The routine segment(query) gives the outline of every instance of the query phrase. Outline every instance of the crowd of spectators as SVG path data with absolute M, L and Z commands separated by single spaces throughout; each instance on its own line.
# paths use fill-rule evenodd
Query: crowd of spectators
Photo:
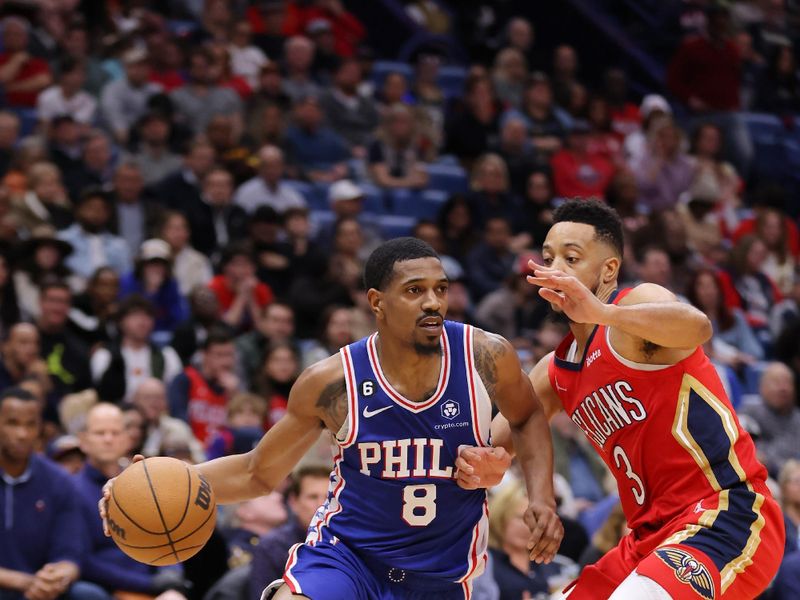
M 448 57 L 438 46 L 422 47 L 408 62 L 377 76 L 376 57 L 354 3 L 339 0 L 174 0 L 169 2 L 46 0 L 3 2 L 0 19 L 0 599 L 255 600 L 269 581 L 280 576 L 288 547 L 304 538 L 305 526 L 327 495 L 330 455 L 324 438 L 280 491 L 225 510 L 211 541 L 197 556 L 178 567 L 152 568 L 127 559 L 103 533 L 95 510 L 103 481 L 116 475 L 135 454 L 174 456 L 192 463 L 249 450 L 285 412 L 289 391 L 302 369 L 371 332 L 374 326 L 361 280 L 364 259 L 388 236 L 415 235 L 431 244 L 442 257 L 451 285 L 447 318 L 469 322 L 512 340 L 526 370 L 556 346 L 567 329 L 525 280 L 562 198 L 600 198 L 615 207 L 625 222 L 624 284 L 659 283 L 705 312 L 715 325 L 707 348 L 744 426 L 754 438 L 786 513 L 786 563 L 773 586 L 771 599 L 800 597 L 800 235 L 792 191 L 759 175 L 741 111 L 767 111 L 788 120 L 800 117 L 796 2 L 753 0 L 724 4 L 698 0 L 679 2 L 684 38 L 675 40 L 664 89 L 633 95 L 624 70 L 610 64 L 597 82 L 581 70 L 581 55 L 568 43 L 545 49 L 536 42 L 534 23 L 521 16 L 466 27 L 463 12 L 497 18 L 492 3 L 406 0 L 407 18 L 432 35 L 454 36 L 473 52 L 454 94 L 441 80 Z M 613 546 L 627 530 L 607 470 L 582 434 L 566 416 L 552 421 L 557 489 L 566 535 L 558 560 L 551 566 L 529 564 L 526 553 L 525 493 L 512 474 L 492 497 L 488 572 L 475 584 L 477 600 L 544 598 Z M 441 185 L 438 175 L 447 171 L 457 181 Z

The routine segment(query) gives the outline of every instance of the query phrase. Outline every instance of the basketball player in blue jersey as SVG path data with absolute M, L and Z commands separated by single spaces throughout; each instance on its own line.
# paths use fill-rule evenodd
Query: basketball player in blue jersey
M 509 423 L 515 447 L 526 480 L 530 503 L 525 518 L 532 532 L 529 543 L 532 561 L 547 562 L 555 555 L 563 535 L 552 490 L 552 447 L 546 418 L 511 344 L 501 337 L 458 323 L 446 321 L 448 282 L 438 257 L 430 246 L 414 238 L 398 238 L 381 245 L 368 259 L 364 276 L 369 303 L 377 321 L 377 333 L 342 349 L 339 353 L 306 369 L 291 390 L 286 416 L 277 423 L 251 452 L 203 463 L 197 467 L 213 488 L 219 503 L 238 502 L 265 494 L 278 487 L 301 457 L 313 446 L 324 427 L 335 435 L 335 460 L 328 497 L 309 525 L 307 539 L 290 550 L 283 579 L 268 586 L 263 598 L 328 600 L 469 599 L 472 579 L 483 571 L 488 530 L 485 490 L 464 490 L 456 484 L 455 461 L 461 446 L 489 447 L 493 400 Z M 105 515 L 105 500 L 100 501 L 101 516 Z M 107 500 L 113 480 L 105 487 Z

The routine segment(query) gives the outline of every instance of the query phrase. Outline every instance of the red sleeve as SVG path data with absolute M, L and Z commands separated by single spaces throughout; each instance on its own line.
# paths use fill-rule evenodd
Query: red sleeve
M 257 303 L 259 307 L 263 307 L 267 305 L 272 303 L 274 299 L 274 295 L 270 287 L 263 283 L 259 283 L 256 287 L 254 291 Z
M 753 233 L 755 226 L 755 219 L 751 217 L 740 222 L 739 226 L 737 228 L 733 233 L 732 240 L 735 244 L 740 239 L 746 235 Z
M 230 308 L 233 300 L 233 293 L 225 287 L 224 279 L 221 275 L 217 275 L 209 282 L 208 286 L 215 294 L 220 304 L 220 308 L 224 311 Z
M 295 2 L 290 2 L 287 6 L 285 19 L 282 32 L 285 36 L 302 35 L 305 33 L 305 29 L 311 17 L 309 13 L 315 9 L 309 9 L 298 6 Z
M 788 236 L 788 241 L 790 252 L 794 258 L 800 258 L 800 232 L 796 223 L 788 216 L 786 218 L 786 224 Z
M 722 288 L 725 305 L 730 308 L 742 308 L 742 301 L 740 296 L 734 285 L 730 274 L 725 271 L 721 271 L 717 274 Z
M 349 57 L 354 55 L 356 48 L 359 43 L 365 36 L 365 28 L 355 16 L 346 12 L 337 17 L 335 21 L 333 27 L 336 40 L 336 53 L 345 57 Z

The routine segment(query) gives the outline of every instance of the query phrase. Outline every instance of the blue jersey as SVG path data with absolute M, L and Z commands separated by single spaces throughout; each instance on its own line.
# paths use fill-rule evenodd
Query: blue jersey
M 343 543 L 367 561 L 402 569 L 429 578 L 463 584 L 483 571 L 488 534 L 486 490 L 463 491 L 455 482 L 455 461 L 460 445 L 490 445 L 491 402 L 475 367 L 473 353 L 474 328 L 446 320 L 441 339 L 441 370 L 435 394 L 423 402 L 411 402 L 395 391 L 384 375 L 377 355 L 376 334 L 341 349 L 348 399 L 348 420 L 336 440 L 334 472 L 328 500 L 312 521 L 306 543 L 312 545 L 321 541 Z

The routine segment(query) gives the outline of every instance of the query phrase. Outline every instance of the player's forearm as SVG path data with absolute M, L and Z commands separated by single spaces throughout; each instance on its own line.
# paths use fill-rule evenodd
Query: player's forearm
M 525 422 L 517 425 L 510 425 L 510 437 L 523 473 L 528 493 L 528 498 L 555 507 L 555 499 L 553 487 L 553 453 L 552 444 L 548 422 L 544 411 L 540 408 L 531 414 Z
M 502 447 L 513 457 L 515 453 L 514 445 L 512 439 L 511 429 L 507 419 L 499 412 L 492 422 L 491 427 L 491 438 L 493 447 Z
M 713 332 L 711 323 L 707 316 L 693 306 L 680 302 L 656 302 L 621 306 L 612 304 L 605 305 L 601 324 L 617 329 L 631 335 L 644 339 L 664 348 L 694 348 L 701 345 L 711 338 Z
M 227 504 L 240 502 L 255 498 L 268 493 L 272 490 L 255 476 L 251 467 L 251 458 L 252 452 L 245 454 L 240 454 L 223 457 L 197 465 L 198 470 L 212 488 L 218 504 Z

